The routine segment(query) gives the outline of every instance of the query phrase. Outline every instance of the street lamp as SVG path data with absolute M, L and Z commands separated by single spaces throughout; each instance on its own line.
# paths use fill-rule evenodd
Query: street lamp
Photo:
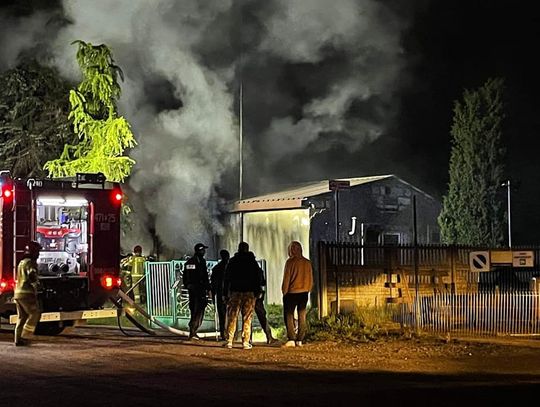
M 511 189 L 511 182 L 512 181 L 508 180 L 507 181 L 502 183 L 501 186 L 507 188 L 507 213 L 508 235 L 508 247 L 510 248 L 512 247 L 511 232 L 511 197 L 510 193 Z

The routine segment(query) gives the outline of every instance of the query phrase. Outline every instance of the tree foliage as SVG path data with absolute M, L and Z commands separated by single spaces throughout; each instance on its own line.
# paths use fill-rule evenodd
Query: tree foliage
M 73 176 L 79 172 L 88 172 L 92 173 L 101 172 L 111 181 L 123 181 L 130 173 L 135 160 L 123 155 L 125 149 L 134 147 L 136 143 L 127 120 L 123 117 L 118 115 L 116 103 L 122 92 L 118 83 L 118 76 L 123 79 L 122 72 L 119 67 L 115 65 L 110 48 L 103 44 L 95 46 L 81 41 L 75 41 L 78 46 L 77 60 L 82 72 L 83 79 L 76 90 L 70 90 L 69 99 L 71 108 L 69 116 L 79 140 L 78 144 L 66 144 L 59 158 L 46 163 L 45 167 L 51 177 L 62 177 Z
M 504 118 L 503 93 L 503 79 L 490 79 L 477 90 L 464 92 L 462 101 L 455 101 L 453 124 L 451 129 L 452 143 L 449 171 L 449 183 L 447 195 L 443 199 L 443 207 L 438 219 L 443 242 L 450 244 L 481 245 L 494 246 L 502 244 L 504 233 L 504 218 L 503 203 L 498 193 L 503 179 L 505 149 L 502 145 L 502 122 Z
M 67 82 L 62 80 L 54 69 L 42 66 L 33 60 L 25 60 L 18 67 L 4 72 L 0 76 L 0 169 L 9 169 L 15 177 L 44 177 L 46 174 L 43 167 L 46 162 L 58 156 L 61 152 L 64 144 L 76 141 L 76 137 L 71 130 L 68 118 L 69 110 L 68 97 L 70 86 Z

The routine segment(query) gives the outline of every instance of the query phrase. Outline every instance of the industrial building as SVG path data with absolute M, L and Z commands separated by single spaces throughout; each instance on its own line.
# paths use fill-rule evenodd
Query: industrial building
M 304 255 L 312 260 L 316 283 L 318 270 L 317 245 L 319 241 L 337 241 L 387 245 L 412 244 L 415 233 L 418 244 L 438 244 L 440 239 L 437 218 L 440 212 L 440 203 L 433 197 L 395 175 L 381 175 L 312 182 L 272 193 L 240 200 L 233 203 L 224 223 L 225 229 L 219 240 L 219 246 L 234 253 L 240 240 L 248 242 L 256 257 L 267 261 L 268 303 L 281 303 L 281 282 L 284 264 L 287 258 L 287 246 L 293 240 L 299 241 L 304 249 Z

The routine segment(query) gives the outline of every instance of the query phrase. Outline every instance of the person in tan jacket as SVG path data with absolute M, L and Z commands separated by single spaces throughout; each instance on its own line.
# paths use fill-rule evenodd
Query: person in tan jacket
M 288 251 L 289 257 L 285 264 L 282 286 L 284 317 L 287 331 L 288 341 L 283 345 L 287 347 L 302 346 L 302 342 L 307 331 L 306 312 L 308 297 L 313 285 L 312 265 L 310 261 L 302 255 L 302 245 L 297 241 L 293 241 L 289 244 Z M 298 332 L 295 334 L 294 319 L 294 313 L 296 309 L 298 316 Z

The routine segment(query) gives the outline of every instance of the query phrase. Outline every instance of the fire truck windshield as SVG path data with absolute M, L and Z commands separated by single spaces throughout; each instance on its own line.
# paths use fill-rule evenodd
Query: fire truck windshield
M 39 274 L 83 273 L 87 271 L 88 243 L 88 202 L 83 199 L 68 199 L 43 197 L 36 200 L 36 238 L 43 248 L 38 259 Z

